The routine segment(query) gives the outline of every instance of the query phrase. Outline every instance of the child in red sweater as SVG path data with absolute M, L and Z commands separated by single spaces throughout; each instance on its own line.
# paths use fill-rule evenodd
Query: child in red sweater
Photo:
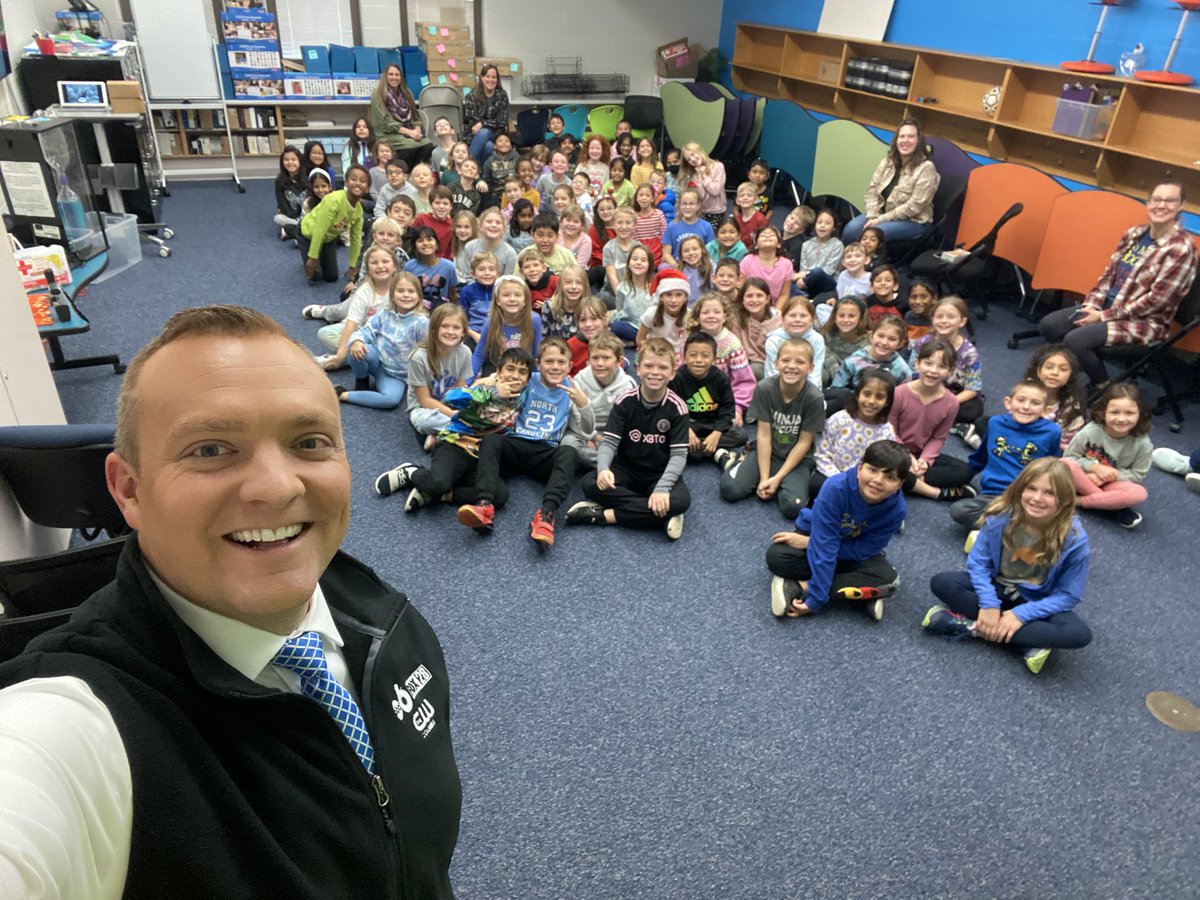
M 518 257 L 518 267 L 530 290 L 533 312 L 539 314 L 544 303 L 552 297 L 557 290 L 558 278 L 546 265 L 536 247 L 531 246 L 522 251 Z

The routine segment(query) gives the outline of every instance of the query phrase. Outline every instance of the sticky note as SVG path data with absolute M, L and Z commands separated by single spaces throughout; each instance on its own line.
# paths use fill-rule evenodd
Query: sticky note
M 456 83 L 459 81 L 459 77 L 457 73 L 452 72 L 449 77 L 451 81 Z
M 443 26 L 440 30 L 440 35 L 443 37 L 449 37 L 449 29 Z
M 446 50 L 446 47 L 444 43 L 438 43 L 435 47 L 436 51 L 440 54 L 444 54 Z
M 420 83 L 422 87 L 428 86 L 430 82 L 428 76 L 420 76 Z
M 453 58 L 449 58 L 447 61 L 447 65 L 452 69 L 456 69 L 457 65 L 457 61 Z
M 437 27 L 433 25 L 428 26 L 428 31 L 431 36 L 437 36 Z
M 519 64 L 515 63 L 510 63 L 510 71 L 514 74 L 518 72 L 520 68 Z
M 447 81 L 447 77 L 444 75 L 439 75 L 438 78 L 438 83 L 441 84 L 445 84 Z

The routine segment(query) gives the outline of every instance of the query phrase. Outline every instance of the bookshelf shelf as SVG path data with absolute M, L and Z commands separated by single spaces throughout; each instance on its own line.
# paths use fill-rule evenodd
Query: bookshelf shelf
M 1190 200 L 1184 206 L 1191 213 L 1200 210 L 1200 91 L 1102 76 L 1082 79 L 1109 100 L 1098 133 L 1093 140 L 1055 132 L 1052 128 L 1064 84 L 1079 77 L 1043 66 L 835 36 L 744 22 L 738 23 L 732 65 L 733 81 L 736 88 L 768 98 L 789 100 L 817 112 L 844 117 L 870 126 L 893 128 L 904 115 L 922 119 L 927 134 L 951 140 L 965 150 L 989 155 L 999 160 L 1031 165 L 1050 174 L 1137 196 L 1143 196 L 1158 180 L 1173 179 L 1183 183 Z M 851 58 L 878 58 L 913 68 L 906 95 L 892 96 L 847 86 L 846 75 Z M 984 94 L 995 87 L 1000 91 L 999 106 L 989 114 L 983 107 Z

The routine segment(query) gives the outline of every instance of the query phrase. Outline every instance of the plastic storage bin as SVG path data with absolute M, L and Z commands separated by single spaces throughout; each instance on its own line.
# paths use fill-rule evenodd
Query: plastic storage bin
M 1086 140 L 1104 140 L 1111 122 L 1114 108 L 1113 104 L 1096 104 L 1059 98 L 1051 128 L 1056 133 Z
M 126 270 L 142 260 L 142 248 L 139 235 L 136 216 L 132 214 L 113 214 L 103 213 L 103 222 L 109 245 L 109 260 L 105 271 L 95 280 L 100 283 Z

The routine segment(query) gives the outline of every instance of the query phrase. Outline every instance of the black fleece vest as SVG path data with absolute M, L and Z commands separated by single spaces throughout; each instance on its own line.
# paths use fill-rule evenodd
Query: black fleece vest
M 133 829 L 125 896 L 133 898 L 419 898 L 452 896 L 448 871 L 458 831 L 462 791 L 449 732 L 449 691 L 442 649 L 428 624 L 408 602 L 363 565 L 339 552 L 320 582 L 344 642 L 343 650 L 375 749 L 379 783 L 373 783 L 333 719 L 312 699 L 259 686 L 224 663 L 175 615 L 152 582 L 132 537 L 120 559 L 116 580 L 83 603 L 68 624 L 35 640 L 19 658 L 0 668 L 0 687 L 33 677 L 71 675 L 84 679 L 112 713 L 128 755 L 133 783 Z

